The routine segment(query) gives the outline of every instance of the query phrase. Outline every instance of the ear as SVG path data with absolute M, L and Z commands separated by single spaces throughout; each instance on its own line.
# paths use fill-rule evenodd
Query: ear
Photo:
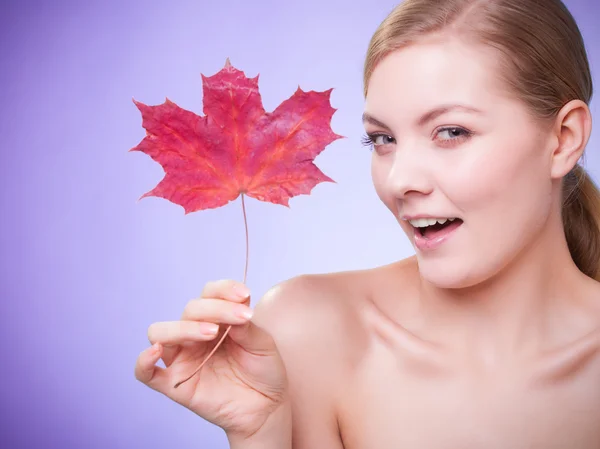
M 561 178 L 567 174 L 576 164 L 583 154 L 591 133 L 592 123 L 591 113 L 586 103 L 580 100 L 573 100 L 562 107 L 556 118 L 552 133 L 555 146 L 551 155 L 551 177 L 556 179 Z

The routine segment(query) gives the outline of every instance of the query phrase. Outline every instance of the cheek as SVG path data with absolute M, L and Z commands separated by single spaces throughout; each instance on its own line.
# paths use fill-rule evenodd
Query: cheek
M 477 167 L 471 167 L 472 175 L 460 174 L 467 182 L 462 182 L 455 192 L 456 207 L 463 209 L 474 247 L 481 249 L 499 264 L 503 263 L 534 237 L 546 221 L 551 209 L 552 197 L 552 185 L 549 175 L 549 166 L 539 145 L 532 141 L 524 146 L 522 140 L 519 147 L 516 142 L 508 143 L 505 147 L 489 152 L 490 158 L 485 161 L 481 160 Z M 456 182 L 458 187 L 460 179 L 457 175 Z
M 374 154 L 372 158 L 371 167 L 371 174 L 373 185 L 377 194 L 380 199 L 386 206 L 386 207 L 392 211 L 396 210 L 396 205 L 395 198 L 390 194 L 389 189 L 386 189 L 386 185 L 389 175 L 389 168 L 378 159 Z
M 509 263 L 519 251 L 535 237 L 548 215 L 551 203 L 551 184 L 541 174 L 541 166 L 504 163 L 484 165 L 471 176 L 452 176 L 453 184 L 448 183 L 446 193 L 456 208 L 464 214 L 465 226 L 461 239 L 448 256 L 420 262 L 423 276 L 440 287 L 452 288 L 472 286 L 493 276 Z
M 549 163 L 535 138 L 522 138 L 501 142 L 495 141 L 483 142 L 482 147 L 486 148 L 468 160 L 462 161 L 453 172 L 452 181 L 454 187 L 452 193 L 448 192 L 448 196 L 456 200 L 456 205 L 468 215 L 472 212 L 484 211 L 490 217 L 512 213 L 522 207 L 526 211 L 539 202 L 539 198 L 546 198 L 550 191 L 551 184 L 549 180 Z

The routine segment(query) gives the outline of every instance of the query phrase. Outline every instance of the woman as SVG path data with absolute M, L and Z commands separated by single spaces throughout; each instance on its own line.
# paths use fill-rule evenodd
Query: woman
M 579 163 L 591 131 L 590 103 L 592 83 L 584 45 L 576 23 L 560 0 L 405 0 L 385 19 L 371 40 L 365 66 L 365 143 L 373 148 L 372 177 L 378 194 L 415 247 L 414 257 L 370 270 L 299 276 L 273 288 L 258 304 L 250 320 L 249 292 L 235 281 L 208 282 L 200 298 L 189 302 L 180 321 L 150 325 L 149 339 L 156 346 L 141 352 L 136 367 L 136 378 L 225 430 L 232 448 L 356 449 L 429 448 L 545 448 L 596 449 L 600 447 L 600 278 L 600 194 Z M 198 375 L 175 390 L 172 386 L 195 370 L 218 339 L 215 324 L 233 325 L 230 335 Z M 167 369 L 154 365 L 162 357 Z

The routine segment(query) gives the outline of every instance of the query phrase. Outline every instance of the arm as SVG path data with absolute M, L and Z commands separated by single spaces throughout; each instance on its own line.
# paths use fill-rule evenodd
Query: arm
M 341 299 L 332 292 L 325 277 L 319 276 L 301 276 L 284 282 L 274 287 L 263 297 L 255 308 L 253 323 L 264 328 L 273 336 L 287 371 L 291 418 L 291 446 L 288 446 L 289 428 L 285 423 L 290 418 L 285 412 L 273 421 L 273 426 L 263 434 L 264 442 L 255 446 L 265 449 L 313 449 L 317 448 L 343 449 L 335 412 L 335 402 L 343 374 L 341 368 L 343 336 L 343 314 L 338 306 Z M 255 447 L 240 445 L 234 449 L 249 449 Z

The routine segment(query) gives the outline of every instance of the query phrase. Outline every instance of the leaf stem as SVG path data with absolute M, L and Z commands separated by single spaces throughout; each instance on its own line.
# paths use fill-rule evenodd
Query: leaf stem
M 249 258 L 249 238 L 248 227 L 245 204 L 244 197 L 244 193 L 241 193 L 241 199 L 242 209 L 244 221 L 245 231 L 246 250 L 245 269 L 244 267 L 243 283 L 245 284 L 247 279 L 247 275 Z M 185 379 L 176 383 L 173 388 L 176 388 L 190 379 L 201 370 L 201 369 L 216 351 L 220 346 L 228 334 L 232 326 L 230 324 L 218 342 L 208 355 L 195 371 L 189 376 Z
M 242 192 L 241 197 L 241 201 L 244 221 L 245 229 L 246 254 L 245 266 L 244 271 L 243 279 L 243 283 L 246 284 L 249 258 L 249 238 L 247 218 L 244 198 L 244 194 Z

